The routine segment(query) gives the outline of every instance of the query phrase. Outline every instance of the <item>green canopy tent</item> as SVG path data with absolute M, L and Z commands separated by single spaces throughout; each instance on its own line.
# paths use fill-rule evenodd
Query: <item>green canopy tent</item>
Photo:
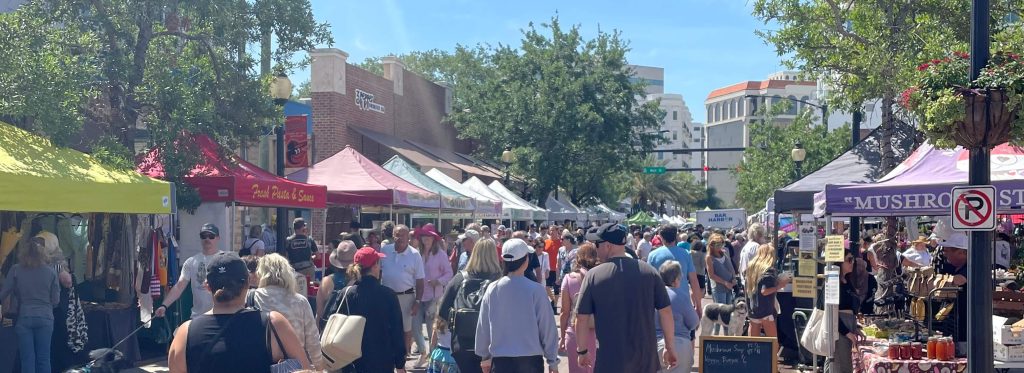
M 643 211 L 639 211 L 633 216 L 623 221 L 624 224 L 631 225 L 637 225 L 654 226 L 659 224 L 659 221 L 654 219 L 651 215 Z

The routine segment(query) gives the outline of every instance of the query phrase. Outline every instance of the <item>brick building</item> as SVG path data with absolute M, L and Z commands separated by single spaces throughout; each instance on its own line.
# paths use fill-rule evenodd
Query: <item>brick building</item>
M 444 120 L 451 109 L 451 91 L 442 83 L 435 83 L 406 70 L 401 61 L 394 57 L 383 58 L 383 77 L 347 63 L 348 54 L 338 49 L 328 48 L 309 52 L 312 58 L 310 87 L 313 123 L 311 156 L 314 164 L 350 146 L 380 165 L 397 154 L 418 167 L 424 172 L 434 167 L 458 180 L 464 180 L 470 176 L 493 180 L 502 176 L 500 171 L 468 155 L 472 151 L 470 142 L 458 139 L 455 127 Z M 324 242 L 336 237 L 337 233 L 348 230 L 350 221 L 355 217 L 355 209 L 351 207 L 331 207 L 327 213 L 325 226 L 325 211 L 312 211 L 313 237 Z

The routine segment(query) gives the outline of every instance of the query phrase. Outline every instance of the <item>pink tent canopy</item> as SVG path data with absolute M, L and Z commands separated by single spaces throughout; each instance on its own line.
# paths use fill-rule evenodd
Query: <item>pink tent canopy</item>
M 440 203 L 438 195 L 418 187 L 384 169 L 350 147 L 346 146 L 342 151 L 309 167 L 287 175 L 290 180 L 327 186 L 327 203 L 338 205 L 393 205 L 422 208 L 438 209 Z

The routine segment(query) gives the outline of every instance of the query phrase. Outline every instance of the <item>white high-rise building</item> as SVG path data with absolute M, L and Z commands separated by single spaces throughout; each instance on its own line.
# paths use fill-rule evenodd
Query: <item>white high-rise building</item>
M 693 122 L 691 128 L 691 139 L 689 148 L 705 148 L 705 127 L 703 123 Z M 689 154 L 689 168 L 702 168 L 705 164 L 705 152 L 694 152 Z M 704 171 L 694 171 L 693 174 L 696 180 L 705 181 Z
M 655 149 L 669 150 L 690 148 L 692 144 L 691 129 L 693 118 L 681 94 L 664 93 L 664 69 L 659 67 L 631 65 L 634 74 L 633 81 L 643 81 L 647 84 L 645 90 L 647 95 L 641 98 L 641 102 L 660 100 L 660 109 L 665 113 L 658 133 L 667 141 L 663 144 L 656 145 Z M 691 155 L 684 153 L 658 152 L 652 154 L 655 162 L 671 169 L 676 169 L 693 167 Z
M 759 108 L 773 105 L 784 100 L 800 100 L 817 104 L 817 82 L 800 80 L 800 72 L 782 71 L 771 75 L 765 81 L 746 81 L 714 90 L 706 98 L 707 119 L 705 127 L 705 147 L 710 148 L 740 148 L 755 145 L 750 143 L 748 125 L 763 118 L 757 114 Z M 706 153 L 706 165 L 712 169 L 725 169 L 706 172 L 704 176 L 708 186 L 716 189 L 717 195 L 728 205 L 735 205 L 737 190 L 737 179 L 732 171 L 741 163 L 743 151 L 715 151 Z M 793 101 L 788 112 L 775 118 L 776 123 L 783 125 L 791 122 L 798 112 L 808 109 L 808 105 Z

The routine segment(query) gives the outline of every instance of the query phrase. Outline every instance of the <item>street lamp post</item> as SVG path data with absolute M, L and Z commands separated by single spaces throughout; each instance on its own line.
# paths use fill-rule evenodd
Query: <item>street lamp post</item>
M 501 155 L 501 160 L 505 167 L 504 183 L 507 187 L 509 185 L 510 173 L 510 166 L 514 160 L 514 154 L 510 146 L 507 146 L 504 150 Z
M 282 107 L 287 102 L 291 95 L 293 86 L 286 74 L 282 72 L 276 75 L 270 86 L 270 92 L 275 104 Z M 275 151 L 276 155 L 276 172 L 277 176 L 283 177 L 285 170 L 285 157 L 284 130 L 283 125 L 275 125 L 274 130 L 276 141 Z M 277 246 L 277 252 L 284 252 L 285 248 L 285 238 L 287 235 L 287 224 L 286 220 L 288 212 L 286 208 L 278 207 L 276 212 L 277 218 L 276 224 Z
M 795 164 L 796 179 L 799 180 L 802 176 L 802 164 L 806 157 L 806 151 L 801 143 L 797 142 L 794 147 L 791 151 L 791 157 Z

